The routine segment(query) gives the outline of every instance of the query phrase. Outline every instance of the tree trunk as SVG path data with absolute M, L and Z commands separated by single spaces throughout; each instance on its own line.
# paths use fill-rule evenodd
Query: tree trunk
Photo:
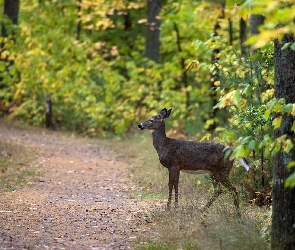
M 159 39 L 160 33 L 160 20 L 156 17 L 159 15 L 161 8 L 161 0 L 148 0 L 147 3 L 147 19 L 148 23 L 147 24 L 146 43 L 146 47 L 145 56 L 150 59 L 156 62 L 159 62 L 159 51 L 160 43 Z
M 214 84 L 215 82 L 220 80 L 220 75 L 218 67 L 214 66 L 214 71 L 211 72 L 210 76 L 210 80 L 209 84 L 210 88 L 210 93 L 209 93 L 212 104 L 212 108 L 213 107 L 218 103 L 218 96 L 216 90 L 215 92 L 216 87 Z M 220 29 L 219 19 L 224 19 L 225 15 L 224 11 L 225 9 L 225 2 L 221 7 L 220 14 L 214 26 L 214 36 L 218 36 L 218 33 Z M 213 110 L 210 114 L 209 113 L 210 117 L 209 119 L 213 120 L 211 124 L 209 125 L 208 130 L 209 131 L 213 132 L 216 128 L 218 124 L 217 123 L 216 119 L 217 113 L 217 109 L 213 109 Z M 219 56 L 220 50 L 221 49 L 217 48 L 213 50 L 213 51 L 211 59 L 211 63 L 215 65 L 219 60 Z
M 4 14 L 7 15 L 13 24 L 17 24 L 18 22 L 19 2 L 19 0 L 5 0 L 4 5 Z M 11 46 L 10 42 L 6 43 L 9 45 L 7 48 L 4 42 L 1 42 L 0 45 L 0 55 L 1 59 L 0 60 L 3 61 L 8 62 L 8 65 L 6 65 L 6 70 L 10 76 L 9 70 L 9 66 L 10 67 L 14 64 L 14 60 L 10 60 L 9 61 L 8 56 L 1 57 L 3 56 L 1 54 L 5 51 L 9 50 L 9 46 Z M 12 34 L 12 41 L 16 41 L 15 40 L 13 32 L 9 33 L 10 27 L 6 27 L 3 23 L 1 33 L 2 38 L 3 37 L 7 37 Z M 1 75 L 0 80 L 0 89 L 5 88 L 7 84 L 3 83 L 3 78 Z
M 181 83 L 185 90 L 186 98 L 186 107 L 189 107 L 190 103 L 190 94 L 187 90 L 188 84 L 187 70 L 185 68 L 185 58 L 181 55 L 182 51 L 181 42 L 181 38 L 179 29 L 177 25 L 178 24 L 174 22 L 174 28 L 176 35 L 176 39 L 177 51 L 179 55 L 180 59 L 180 65 L 182 72 L 181 79 Z M 180 85 L 179 88 L 180 90 Z
M 240 43 L 241 53 L 242 57 L 246 57 L 247 55 L 247 47 L 245 46 L 245 42 L 247 38 L 247 31 L 246 33 L 247 28 L 247 24 L 245 20 L 241 17 L 239 23 L 239 31 Z
M 5 14 L 11 19 L 13 24 L 17 24 L 18 20 L 19 4 L 19 0 L 5 0 L 4 5 L 4 14 Z M 2 35 L 3 37 L 7 37 L 8 36 L 8 32 L 6 28 L 7 27 L 2 27 Z
M 285 179 L 294 172 L 294 168 L 288 170 L 287 166 L 290 161 L 295 161 L 295 148 L 294 146 L 288 154 L 282 150 L 277 153 L 274 160 L 273 178 L 272 197 L 273 210 L 272 213 L 272 249 L 277 250 L 288 250 L 295 249 L 295 188 L 285 188 L 284 185 Z M 281 43 L 276 40 L 274 53 L 275 59 L 275 95 L 276 99 L 285 98 L 287 103 L 295 103 L 295 52 L 289 48 L 283 50 L 281 49 L 284 44 L 288 42 L 295 42 L 294 37 L 286 35 Z M 282 121 L 280 128 L 276 130 L 274 134 L 276 138 L 286 134 L 295 146 L 295 135 L 291 128 L 295 119 L 292 115 L 284 115 Z
M 78 0 L 77 6 L 78 4 L 77 12 L 78 10 L 77 16 L 78 20 L 77 25 L 77 29 L 76 34 L 77 40 L 80 40 L 81 34 L 82 24 L 81 20 L 78 19 L 81 17 L 82 4 L 82 0 Z
M 250 36 L 256 35 L 260 33 L 259 28 L 262 24 L 263 25 L 265 18 L 263 15 L 251 15 L 250 18 Z M 252 54 L 253 54 L 258 50 L 254 49 L 252 50 Z
M 52 127 L 52 102 L 50 94 L 48 94 L 46 95 L 45 112 L 46 112 L 45 115 L 45 122 L 46 128 L 48 128 Z

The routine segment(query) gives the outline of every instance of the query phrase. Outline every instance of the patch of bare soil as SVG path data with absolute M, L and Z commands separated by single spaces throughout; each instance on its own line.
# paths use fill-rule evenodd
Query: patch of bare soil
M 82 139 L 77 139 L 58 133 L 28 129 L 22 129 L 0 124 L 0 139 L 11 143 L 24 145 L 36 155 L 36 165 L 38 174 L 32 178 L 31 183 L 28 187 L 8 193 L 0 194 L 0 249 L 133 249 L 137 234 L 144 234 L 148 227 L 149 221 L 146 216 L 146 211 L 157 205 L 151 205 L 134 198 L 131 191 L 135 188 L 128 178 L 128 170 L 125 163 L 118 161 L 108 153 L 106 147 L 99 147 L 96 140 Z

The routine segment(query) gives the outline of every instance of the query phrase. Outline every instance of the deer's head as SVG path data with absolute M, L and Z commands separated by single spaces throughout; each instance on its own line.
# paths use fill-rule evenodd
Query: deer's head
M 165 119 L 169 117 L 172 109 L 167 110 L 165 107 L 164 110 L 163 108 L 159 114 L 159 115 L 151 117 L 150 119 L 146 121 L 139 124 L 138 127 L 139 129 L 144 130 L 142 129 L 157 130 L 159 128 L 164 121 Z

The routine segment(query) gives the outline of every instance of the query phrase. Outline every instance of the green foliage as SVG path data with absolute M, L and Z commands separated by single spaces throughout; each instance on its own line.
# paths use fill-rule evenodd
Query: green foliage
M 272 46 L 268 46 L 260 50 L 248 60 L 240 56 L 233 46 L 228 46 L 227 40 L 217 36 L 211 36 L 210 40 L 203 42 L 197 39 L 194 43 L 197 49 L 201 49 L 210 53 L 217 48 L 221 51 L 218 55 L 218 62 L 210 63 L 194 61 L 199 70 L 205 70 L 213 73 L 217 67 L 220 80 L 214 83 L 215 87 L 214 90 L 219 94 L 220 98 L 219 102 L 215 105 L 214 109 L 224 109 L 229 118 L 216 129 L 218 137 L 225 143 L 229 145 L 233 144 L 234 151 L 231 157 L 236 158 L 247 157 L 254 166 L 250 171 L 251 178 L 242 181 L 238 170 L 235 174 L 238 181 L 244 183 L 245 190 L 250 199 L 255 199 L 255 193 L 264 191 L 270 188 L 272 169 L 272 157 L 282 145 L 286 150 L 290 150 L 291 145 L 289 140 L 283 143 L 283 138 L 279 141 L 274 141 L 273 136 L 273 131 L 276 126 L 279 126 L 281 116 L 275 117 L 273 113 L 277 112 L 292 113 L 293 105 L 285 105 L 284 100 L 274 101 L 273 96 L 273 87 L 272 87 L 274 71 L 272 60 Z
M 196 54 L 191 42 L 196 36 L 201 39 L 207 39 L 212 28 L 212 22 L 219 12 L 212 4 L 195 2 L 192 7 L 185 2 L 165 5 L 162 12 L 161 41 L 163 45 L 161 51 L 161 65 L 143 58 L 145 29 L 144 20 L 146 14 L 145 5 L 136 1 L 119 1 L 115 3 L 105 0 L 95 2 L 84 0 L 77 6 L 77 1 L 66 0 L 50 2 L 26 1 L 20 3 L 19 30 L 15 44 L 10 46 L 9 53 L 14 53 L 14 63 L 10 71 L 20 75 L 20 79 L 10 77 L 5 87 L 0 89 L 0 95 L 4 97 L 11 116 L 22 119 L 33 125 L 42 126 L 45 122 L 45 96 L 50 93 L 53 105 L 53 123 L 55 128 L 66 130 L 73 130 L 91 135 L 103 135 L 107 132 L 122 134 L 136 126 L 138 120 L 155 113 L 163 107 L 174 107 L 174 115 L 179 118 L 174 120 L 173 127 L 178 127 L 183 119 L 188 120 L 184 127 L 192 134 L 201 130 L 204 121 L 211 108 L 211 101 L 206 94 L 208 87 L 206 74 L 198 75 L 185 69 L 185 60 Z M 191 29 L 185 24 L 189 23 L 193 24 L 200 32 Z M 205 9 L 210 15 L 210 21 L 205 18 Z M 7 73 L 6 67 L 2 67 L 3 74 Z M 208 57 L 200 52 L 201 57 Z M 208 32 L 202 31 L 206 27 Z
M 265 18 L 264 24 L 260 28 L 260 33 L 256 35 L 249 38 L 248 43 L 253 45 L 254 47 L 259 48 L 269 44 L 272 40 L 277 39 L 282 39 L 285 34 L 294 34 L 294 27 L 295 9 L 295 5 L 293 1 L 270 0 L 257 1 L 253 0 L 246 0 L 242 6 L 242 10 L 243 14 L 256 14 L 263 15 Z M 295 47 L 294 43 L 288 45 L 284 48 L 287 48 L 287 46 Z

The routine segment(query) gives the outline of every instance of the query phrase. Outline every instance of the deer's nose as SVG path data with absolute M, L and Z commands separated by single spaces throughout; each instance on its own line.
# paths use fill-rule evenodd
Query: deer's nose
M 138 128 L 142 130 L 144 129 L 142 125 L 143 124 L 138 124 Z

